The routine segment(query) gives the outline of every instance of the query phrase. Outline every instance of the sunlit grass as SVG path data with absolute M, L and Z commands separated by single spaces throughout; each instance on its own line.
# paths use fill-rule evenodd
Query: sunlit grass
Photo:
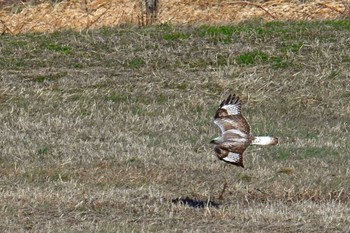
M 95 31 L 76 33 L 71 31 L 40 35 L 2 36 L 1 40 L 0 133 L 0 174 L 2 178 L 2 207 L 0 228 L 4 232 L 29 231 L 48 232 L 104 231 L 109 232 L 153 231 L 254 232 L 308 231 L 346 232 L 350 223 L 349 200 L 350 191 L 348 146 L 350 116 L 349 99 L 349 33 L 347 21 L 320 22 L 272 23 L 250 22 L 244 24 L 219 26 L 177 27 L 169 25 L 140 28 L 133 27 L 105 28 Z M 279 137 L 281 143 L 275 147 L 249 147 L 245 153 L 245 169 L 231 166 L 216 159 L 209 142 L 221 132 L 211 120 L 219 104 L 230 92 L 240 95 L 243 102 L 243 113 L 251 124 L 253 133 L 257 135 L 273 135 Z M 228 185 L 222 200 L 218 199 L 226 181 Z

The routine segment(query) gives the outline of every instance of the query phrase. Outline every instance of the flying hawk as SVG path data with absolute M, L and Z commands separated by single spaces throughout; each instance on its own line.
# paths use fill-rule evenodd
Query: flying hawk
M 241 102 L 238 96 L 234 95 L 229 95 L 227 99 L 222 101 L 222 102 L 214 117 L 214 123 L 219 126 L 222 132 L 221 136 L 213 139 L 211 142 L 215 145 L 214 150 L 216 152 L 216 156 L 221 160 L 238 166 L 244 167 L 243 162 L 243 158 L 242 154 L 250 144 L 257 145 L 276 145 L 278 142 L 278 138 L 269 136 L 253 136 L 250 132 L 250 126 L 246 119 L 242 116 L 241 111 Z

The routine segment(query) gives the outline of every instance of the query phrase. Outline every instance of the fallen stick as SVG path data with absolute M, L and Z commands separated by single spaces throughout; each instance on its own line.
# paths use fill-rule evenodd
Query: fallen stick
M 274 19 L 277 18 L 273 15 L 267 10 L 263 7 L 261 5 L 249 2 L 239 1 L 235 2 L 229 2 L 232 4 L 237 4 L 246 5 L 250 5 L 261 9 L 266 13 L 272 18 Z

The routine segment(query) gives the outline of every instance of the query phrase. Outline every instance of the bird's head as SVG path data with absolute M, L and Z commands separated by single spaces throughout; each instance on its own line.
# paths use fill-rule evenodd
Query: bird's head
M 225 140 L 221 137 L 217 137 L 213 139 L 209 142 L 212 144 L 219 144 L 223 142 Z

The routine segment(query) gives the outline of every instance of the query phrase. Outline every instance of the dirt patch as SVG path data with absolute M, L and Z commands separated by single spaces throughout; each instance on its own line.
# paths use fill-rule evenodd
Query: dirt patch
M 124 24 L 134 24 L 139 25 L 144 24 L 144 19 L 145 11 L 142 0 L 100 0 L 90 1 L 86 0 L 46 1 L 24 1 L 13 0 L 9 1 L 0 1 L 0 33 L 17 34 L 31 32 L 51 32 L 64 29 L 73 29 L 77 30 L 92 29 L 107 26 L 116 26 Z M 283 1 L 279 0 L 271 1 L 235 1 L 199 0 L 195 1 L 183 0 L 165 0 L 160 2 L 157 23 L 188 24 L 217 24 L 246 21 L 246 20 L 259 19 L 268 21 L 275 20 L 318 20 L 342 18 L 349 16 L 347 4 L 343 1 Z

